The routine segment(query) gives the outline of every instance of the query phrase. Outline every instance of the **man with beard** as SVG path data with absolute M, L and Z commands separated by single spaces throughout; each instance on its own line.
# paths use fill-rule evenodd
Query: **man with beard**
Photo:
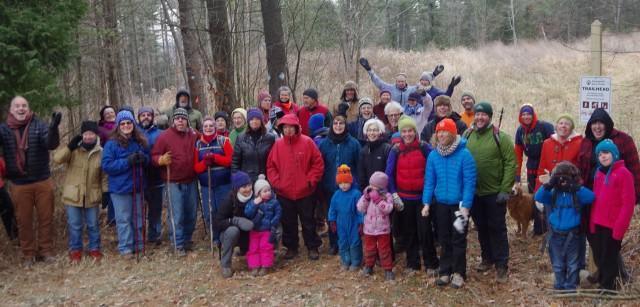
M 150 166 L 146 170 L 147 181 L 147 186 L 145 190 L 145 198 L 148 203 L 148 215 L 147 213 L 148 224 L 147 241 L 152 244 L 160 244 L 161 240 L 162 220 L 162 202 L 164 183 L 161 178 L 159 168 L 154 166 Z M 154 146 L 159 136 L 163 131 L 154 125 L 154 111 L 151 107 L 143 106 L 138 111 L 138 124 L 147 139 L 150 150 Z
M 190 127 L 198 131 L 202 131 L 202 124 L 203 118 L 202 113 L 198 110 L 193 108 L 191 99 L 189 91 L 185 89 L 178 89 L 176 96 L 176 101 L 174 105 L 171 109 L 166 110 L 162 112 L 162 116 L 157 120 L 159 121 L 158 125 L 164 128 L 166 128 L 176 109 L 181 108 L 187 110 Z

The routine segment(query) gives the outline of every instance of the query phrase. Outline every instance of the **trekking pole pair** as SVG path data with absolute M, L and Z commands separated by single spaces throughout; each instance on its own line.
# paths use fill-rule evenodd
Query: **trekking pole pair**
M 146 212 L 144 196 L 144 189 L 143 184 L 144 182 L 142 164 L 134 162 L 132 170 L 133 171 L 132 178 L 133 184 L 132 211 L 134 234 L 134 251 L 136 255 L 136 260 L 139 260 L 140 254 L 145 254 L 146 232 Z M 138 208 L 137 204 L 138 198 L 138 194 L 140 194 L 140 204 L 141 224 L 143 225 L 138 225 Z M 141 234 L 137 229 L 141 226 Z M 140 247 L 140 242 L 143 245 Z M 138 192 L 137 186 L 139 190 Z

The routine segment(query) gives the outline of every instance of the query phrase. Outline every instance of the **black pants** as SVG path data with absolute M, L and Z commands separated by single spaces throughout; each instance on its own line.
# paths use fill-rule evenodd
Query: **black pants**
M 281 220 L 283 228 L 283 232 L 282 241 L 284 246 L 289 250 L 298 250 L 299 246 L 298 231 L 298 217 L 302 225 L 302 233 L 305 245 L 309 251 L 319 248 L 322 242 L 316 231 L 316 221 L 314 218 L 314 213 L 315 207 L 312 195 L 295 201 L 280 196 L 279 200 L 282 207 L 282 216 Z
M 592 245 L 591 245 L 594 256 L 594 260 L 598 269 L 599 275 L 598 281 L 601 287 L 600 288 L 613 290 L 616 288 L 616 278 L 622 275 L 620 263 L 618 260 L 620 258 L 621 242 L 612 238 L 612 230 L 609 228 L 596 225 L 595 234 L 593 234 Z
M 544 215 L 534 208 L 532 211 L 534 226 L 533 230 L 535 235 L 539 235 L 544 234 L 547 230 L 547 226 L 546 221 Z M 537 174 L 528 174 L 527 177 L 528 192 L 532 194 L 534 193 L 537 178 Z
M 421 269 L 420 253 L 422 253 L 422 258 L 425 268 L 434 269 L 439 266 L 438 260 L 434 244 L 434 239 L 431 221 L 431 217 L 422 217 L 421 212 L 423 205 L 419 200 L 403 200 L 404 204 L 404 210 L 399 213 L 402 236 L 406 245 L 406 261 L 407 267 L 417 270 Z
M 0 188 L 0 217 L 2 220 L 8 237 L 12 240 L 17 238 L 17 234 L 18 232 L 16 219 L 13 204 L 5 185 L 5 187 Z
M 492 194 L 483 196 L 475 196 L 473 205 L 471 210 L 471 214 L 478 231 L 478 239 L 480 243 L 482 261 L 486 263 L 495 264 L 496 268 L 501 267 L 508 268 L 509 249 L 507 232 L 505 216 L 506 212 L 506 203 L 498 204 L 496 202 L 497 194 Z
M 437 204 L 434 211 L 430 210 L 430 214 L 435 214 L 435 217 L 438 221 L 437 225 L 438 233 L 438 238 L 441 248 L 440 266 L 439 275 L 450 275 L 454 273 L 458 273 L 466 279 L 466 256 L 467 240 L 468 226 L 464 228 L 464 233 L 460 233 L 452 226 L 456 218 L 454 213 L 459 209 L 458 205 Z

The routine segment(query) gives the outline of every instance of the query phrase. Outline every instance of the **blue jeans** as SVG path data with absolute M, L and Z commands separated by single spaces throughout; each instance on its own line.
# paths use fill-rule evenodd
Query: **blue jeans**
M 169 188 L 170 198 L 169 211 L 170 217 L 170 237 L 173 242 L 174 234 L 175 234 L 175 247 L 181 249 L 185 247 L 185 244 L 191 244 L 197 216 L 197 199 L 196 182 L 194 181 L 190 183 L 170 183 L 165 189 Z M 171 221 L 171 216 L 173 217 L 173 221 Z
M 142 195 L 140 194 L 136 195 L 135 208 L 135 217 L 134 219 L 133 197 L 132 193 L 121 194 L 111 193 L 110 195 L 112 200 L 115 213 L 116 226 L 118 238 L 118 249 L 121 254 L 129 254 L 134 252 L 134 241 L 137 241 L 138 250 L 142 251 L 143 243 L 142 229 L 143 225 L 142 208 Z M 136 233 L 134 234 L 134 227 Z
M 208 232 L 210 230 L 209 226 L 210 222 L 209 217 L 209 200 L 211 207 L 211 217 L 214 218 L 225 197 L 227 197 L 230 192 L 231 188 L 231 184 L 222 185 L 211 188 L 212 187 L 201 186 L 201 199 L 203 207 L 204 218 L 206 227 Z M 214 241 L 219 241 L 219 234 L 214 233 Z
M 549 254 L 555 278 L 554 288 L 560 290 L 575 290 L 578 284 L 579 272 L 579 235 L 577 230 L 564 232 L 558 232 L 552 229 L 549 241 Z
M 107 202 L 107 224 L 110 224 L 115 222 L 115 213 L 113 205 L 113 202 L 110 197 Z
M 154 187 L 148 187 L 145 191 L 145 199 L 148 204 L 147 220 L 148 218 L 148 228 L 147 237 L 148 241 L 153 242 L 161 240 L 162 224 L 162 212 L 163 190 L 163 186 L 158 186 Z
M 66 205 L 67 220 L 69 232 L 68 238 L 69 242 L 69 251 L 83 251 L 83 230 L 86 224 L 89 242 L 88 247 L 89 251 L 95 251 L 100 250 L 100 229 L 98 221 L 98 217 L 99 207 L 86 208 Z

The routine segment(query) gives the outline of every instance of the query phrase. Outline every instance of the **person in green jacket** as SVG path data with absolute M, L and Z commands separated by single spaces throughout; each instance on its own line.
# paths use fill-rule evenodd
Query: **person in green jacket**
M 233 147 L 237 137 L 241 134 L 245 132 L 247 128 L 247 111 L 242 108 L 237 108 L 232 111 L 231 115 L 232 123 L 232 127 L 230 130 L 229 138 Z
M 494 264 L 496 269 L 498 282 L 503 283 L 507 282 L 507 270 L 509 251 L 506 222 L 506 203 L 509 198 L 510 192 L 515 180 L 513 175 L 516 167 L 516 162 L 513 142 L 510 136 L 500 130 L 491 123 L 493 112 L 491 104 L 484 101 L 474 105 L 474 124 L 463 134 L 467 139 L 467 147 L 474 158 L 477 166 L 477 176 L 476 189 L 471 214 L 478 231 L 478 237 L 481 248 L 482 263 L 476 269 L 480 272 L 488 271 Z
M 179 89 L 176 94 L 176 103 L 172 108 L 162 111 L 161 112 L 160 116 L 156 119 L 156 123 L 159 128 L 164 129 L 169 128 L 169 119 L 171 119 L 176 108 L 183 108 L 187 110 L 188 114 L 190 127 L 195 129 L 198 131 L 202 131 L 202 127 L 203 117 L 202 113 L 198 110 L 192 107 L 192 103 L 189 91 L 185 89 Z

